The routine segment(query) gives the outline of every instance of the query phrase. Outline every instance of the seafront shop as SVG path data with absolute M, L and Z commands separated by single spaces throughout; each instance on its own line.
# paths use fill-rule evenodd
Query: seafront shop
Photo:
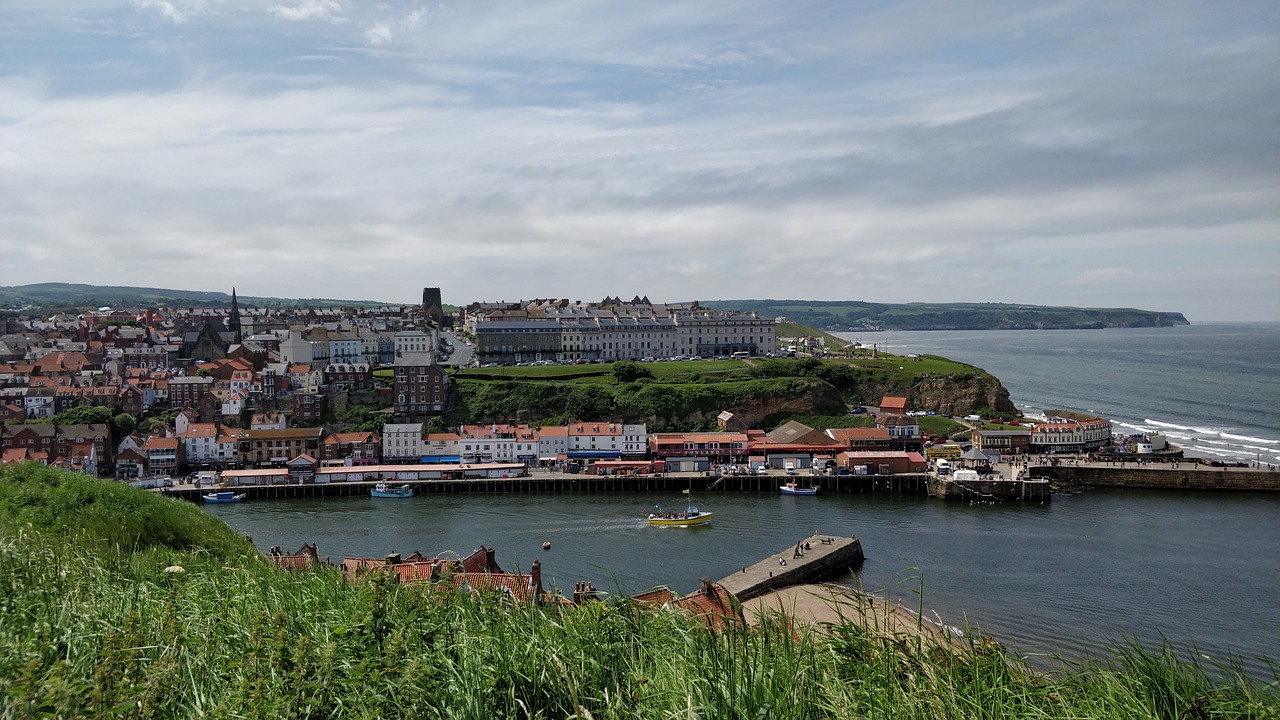
M 523 476 L 527 473 L 523 463 L 376 465 L 330 467 L 318 467 L 313 459 L 302 456 L 281 467 L 222 471 L 218 479 L 225 486 L 294 485 L 394 481 L 447 481 L 471 479 L 503 479 Z

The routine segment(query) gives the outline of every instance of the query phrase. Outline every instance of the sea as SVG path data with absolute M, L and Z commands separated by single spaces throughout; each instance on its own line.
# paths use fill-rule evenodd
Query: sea
M 1236 462 L 1280 464 L 1280 323 L 1246 322 L 1206 322 L 1181 327 L 1080 330 L 941 331 L 836 333 L 837 337 L 897 354 L 935 354 L 981 367 L 1001 380 L 1018 408 L 1031 417 L 1047 409 L 1076 410 L 1111 419 L 1116 434 L 1161 432 L 1190 456 Z
M 494 548 L 504 569 L 527 571 L 537 560 L 546 586 L 572 591 L 575 581 L 587 580 L 603 591 L 621 596 L 663 585 L 679 592 L 693 591 L 704 577 L 715 581 L 815 533 L 858 536 L 868 557 L 862 567 L 835 582 L 895 599 L 930 622 L 989 635 L 1037 666 L 1048 668 L 1106 656 L 1128 642 L 1158 649 L 1163 644 L 1214 669 L 1235 663 L 1256 679 L 1274 680 L 1280 652 L 1280 497 L 1273 493 L 1212 493 L 1102 489 L 1056 496 L 1046 503 L 971 504 L 886 495 L 797 497 L 770 493 L 694 493 L 701 507 L 715 514 L 710 526 L 686 529 L 649 527 L 643 518 L 654 505 L 678 506 L 687 500 L 684 494 L 599 493 L 426 495 L 398 501 L 360 497 L 270 500 L 204 507 L 266 548 L 278 544 L 289 550 L 312 541 L 329 557 L 380 557 L 390 552 L 464 555 L 482 544 Z M 1165 432 L 1171 440 L 1207 457 L 1265 463 L 1280 462 L 1280 324 L 1207 323 L 1178 328 L 1072 331 L 885 332 L 849 334 L 849 338 L 896 353 L 935 353 L 983 367 L 1001 379 L 1024 410 L 1075 409 L 1111 418 L 1121 430 Z

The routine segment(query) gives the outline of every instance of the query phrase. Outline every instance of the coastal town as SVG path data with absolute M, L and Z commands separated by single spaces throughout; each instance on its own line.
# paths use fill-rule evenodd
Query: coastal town
M 1029 480 L 1019 457 L 1087 457 L 1104 450 L 1135 460 L 1177 460 L 1182 454 L 1157 435 L 1116 439 L 1108 420 L 1062 410 L 994 425 L 975 414 L 956 419 L 967 431 L 955 438 L 929 434 L 919 423 L 935 411 L 910 407 L 907 396 L 889 396 L 848 410 L 869 420 L 861 427 L 811 427 L 795 419 L 770 428 L 753 427 L 729 408 L 717 415 L 714 431 L 653 432 L 643 423 L 596 416 L 562 424 L 506 422 L 444 424 L 443 418 L 457 400 L 456 371 L 498 366 L 720 360 L 750 361 L 816 351 L 813 338 L 779 341 L 773 318 L 702 308 L 696 302 L 672 305 L 607 297 L 598 304 L 564 300 L 470 304 L 446 316 L 438 288 L 424 288 L 421 306 L 283 310 L 240 306 L 234 291 L 226 307 L 111 309 L 10 320 L 0 341 L 0 445 L 5 463 L 32 461 L 157 489 L 173 486 L 299 486 L 386 481 L 445 481 L 520 478 L 536 470 L 570 475 L 626 476 L 686 473 L 723 476 L 945 476 L 964 465 L 1016 481 Z M 364 419 L 355 430 L 340 417 Z

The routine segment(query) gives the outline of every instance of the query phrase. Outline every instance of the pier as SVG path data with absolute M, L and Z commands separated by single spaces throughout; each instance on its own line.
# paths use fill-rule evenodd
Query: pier
M 1065 460 L 1056 465 L 1033 462 L 1021 467 L 1025 476 L 1018 480 L 1018 470 L 1007 463 L 995 464 L 992 473 L 975 482 L 920 473 L 871 475 L 803 475 L 801 479 L 820 488 L 819 497 L 830 495 L 904 495 L 955 500 L 1049 501 L 1052 492 L 1063 487 L 1109 487 L 1143 489 L 1218 491 L 1280 491 L 1280 471 L 1190 464 L 1175 468 L 1166 463 L 1144 465 L 1082 462 L 1075 464 Z M 748 475 L 705 473 L 665 473 L 638 475 L 602 475 L 563 473 L 533 469 L 520 476 L 391 480 L 394 485 L 409 485 L 416 494 L 524 494 L 547 493 L 677 493 L 687 489 L 702 495 L 721 492 L 740 493 L 776 493 L 781 484 L 798 478 L 779 471 Z M 246 493 L 247 500 L 289 498 L 368 496 L 376 481 L 347 481 L 326 483 L 293 483 L 221 486 L 181 484 L 155 492 L 199 503 L 203 494 L 223 489 Z
M 814 535 L 801 539 L 796 546 L 774 554 L 719 581 L 719 585 L 731 592 L 740 600 L 746 600 L 780 588 L 799 584 L 819 582 L 844 574 L 860 566 L 865 558 L 859 538 Z

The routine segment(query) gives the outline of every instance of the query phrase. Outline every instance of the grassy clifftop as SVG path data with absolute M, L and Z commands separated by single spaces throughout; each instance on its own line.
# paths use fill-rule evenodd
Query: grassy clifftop
M 478 368 L 457 373 L 459 405 L 452 421 L 469 423 L 499 421 L 560 421 L 577 418 L 646 422 L 652 431 L 710 429 L 718 412 L 729 410 L 742 415 L 751 424 L 766 417 L 780 423 L 792 416 L 843 415 L 850 404 L 875 404 L 885 395 L 907 395 L 914 407 L 952 414 L 1013 411 L 1007 392 L 995 377 L 978 368 L 936 356 L 908 358 L 883 355 L 835 359 L 795 358 L 645 363 L 639 366 L 652 377 L 620 382 L 609 365 Z
M 1112 661 L 1065 668 L 1053 677 L 1031 672 L 997 646 L 975 638 L 964 651 L 930 648 L 849 621 L 821 629 L 788 625 L 775 616 L 756 627 L 714 631 L 685 615 L 628 604 L 519 606 L 495 594 L 460 592 L 386 581 L 348 582 L 337 570 L 285 573 L 246 553 L 244 541 L 196 507 L 105 482 L 28 465 L 0 469 L 0 717 L 471 718 L 742 718 L 1275 717 L 1277 693 L 1238 676 L 1212 681 L 1200 667 L 1169 655 L 1124 647 Z

